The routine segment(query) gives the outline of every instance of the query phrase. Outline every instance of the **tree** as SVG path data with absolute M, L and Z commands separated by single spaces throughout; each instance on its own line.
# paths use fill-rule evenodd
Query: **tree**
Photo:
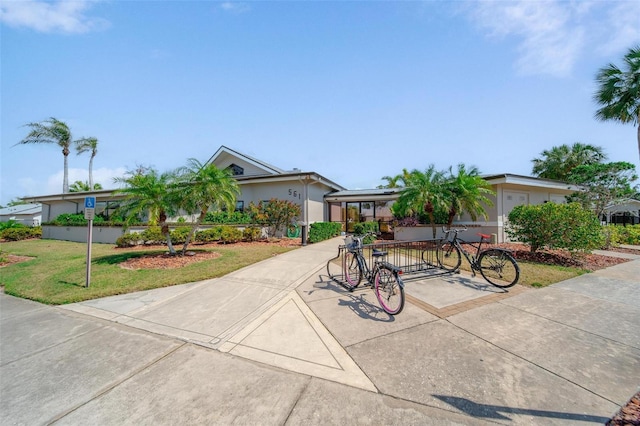
M 493 202 L 486 195 L 495 195 L 489 183 L 481 177 L 477 168 L 472 166 L 469 170 L 464 164 L 459 164 L 455 175 L 451 167 L 449 169 L 449 176 L 443 186 L 444 196 L 449 208 L 447 225 L 450 229 L 455 216 L 458 216 L 465 212 L 469 214 L 472 220 L 476 220 L 479 215 L 483 216 L 486 221 L 487 215 L 483 205 L 493 206 Z
M 532 160 L 533 164 L 532 174 L 538 177 L 542 178 L 566 181 L 572 169 L 578 166 L 600 163 L 607 158 L 601 147 L 577 142 L 570 146 L 566 144 L 554 147 L 550 150 L 545 150 L 541 153 L 541 157 Z
M 79 155 L 86 152 L 90 152 L 91 154 L 89 162 L 89 188 L 94 188 L 93 181 L 92 170 L 93 164 L 93 160 L 97 153 L 98 142 L 97 138 L 93 137 L 83 138 L 75 141 L 77 155 Z
M 574 168 L 569 176 L 569 181 L 580 186 L 582 191 L 572 194 L 568 199 L 579 202 L 586 208 L 592 209 L 597 217 L 601 217 L 604 212 L 606 207 L 631 197 L 635 195 L 638 190 L 637 186 L 630 185 L 637 179 L 634 165 L 626 162 L 612 162 L 612 163 L 584 165 Z
M 86 180 L 85 182 L 79 181 L 75 181 L 70 187 L 69 192 L 73 193 L 78 192 L 85 192 L 95 190 L 99 190 L 103 189 L 101 185 L 102 184 L 97 183 L 93 185 L 93 189 Z
M 52 117 L 41 122 L 35 122 L 24 125 L 32 129 L 27 136 L 15 145 L 26 144 L 55 144 L 62 148 L 64 159 L 63 193 L 69 193 L 68 174 L 68 157 L 72 140 L 71 132 L 67 124 Z
M 594 96 L 595 101 L 602 107 L 596 111 L 595 117 L 600 120 L 605 121 L 611 120 L 623 123 L 631 123 L 637 126 L 637 136 L 638 150 L 640 155 L 640 45 L 630 49 L 623 59 L 625 66 L 624 70 L 612 64 L 600 69 L 595 77 L 599 86 Z
M 285 227 L 292 223 L 295 218 L 299 217 L 301 213 L 301 206 L 288 200 L 281 200 L 273 198 L 266 202 L 260 201 L 257 205 L 251 202 L 248 209 L 251 216 L 256 223 L 268 225 L 271 228 L 269 234 L 274 237 L 278 231 L 285 233 Z
M 403 179 L 406 185 L 402 191 L 397 201 L 400 206 L 404 206 L 405 213 L 426 214 L 432 227 L 433 237 L 436 238 L 436 224 L 435 215 L 436 211 L 446 209 L 446 201 L 443 193 L 444 173 L 436 170 L 432 163 L 424 172 L 415 169 L 409 173 L 405 173 Z
M 239 186 L 229 170 L 218 169 L 214 164 L 203 164 L 193 158 L 189 158 L 187 166 L 177 170 L 180 190 L 182 200 L 181 207 L 189 214 L 199 214 L 197 221 L 193 224 L 184 244 L 182 252 L 185 253 L 188 245 L 196 230 L 202 224 L 210 208 L 219 209 L 223 207 L 232 212 L 235 208 L 236 198 L 240 193 Z
M 171 240 L 170 231 L 167 221 L 168 216 L 176 214 L 179 206 L 178 192 L 175 183 L 175 176 L 172 172 L 159 174 L 155 169 L 148 169 L 142 174 L 130 170 L 124 177 L 115 179 L 116 182 L 126 184 L 124 188 L 114 191 L 118 194 L 124 194 L 125 198 L 116 212 L 123 215 L 126 224 L 139 220 L 141 216 L 149 215 L 150 222 L 156 219 L 166 240 L 170 254 L 175 255 L 176 253 Z

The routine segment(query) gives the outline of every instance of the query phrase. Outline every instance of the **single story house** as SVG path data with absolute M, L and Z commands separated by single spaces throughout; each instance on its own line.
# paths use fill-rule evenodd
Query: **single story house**
M 0 209 L 0 222 L 7 222 L 11 220 L 27 226 L 38 226 L 41 224 L 42 214 L 42 208 L 41 204 L 33 203 L 29 203 L 27 204 L 22 204 Z
M 456 226 L 469 228 L 466 234 L 460 234 L 463 238 L 471 240 L 477 239 L 476 234 L 480 232 L 495 236 L 496 242 L 503 242 L 508 240 L 505 230 L 508 215 L 515 206 L 525 204 L 539 204 L 547 202 L 565 203 L 565 196 L 575 192 L 576 188 L 562 182 L 512 174 L 496 174 L 483 176 L 491 185 L 496 195 L 492 197 L 493 205 L 485 208 L 488 217 L 486 221 L 481 217 L 475 222 L 465 214 L 454 222 Z M 354 222 L 372 220 L 380 221 L 382 226 L 392 219 L 390 208 L 391 204 L 399 197 L 401 189 L 394 188 L 355 191 L 347 190 L 326 194 L 325 199 L 329 206 L 329 221 L 340 221 L 344 223 L 347 230 L 351 230 Z M 418 240 L 432 238 L 432 230 L 430 226 L 420 226 L 395 229 L 395 240 Z M 440 229 L 437 236 L 441 235 Z
M 604 223 L 615 224 L 632 225 L 640 223 L 640 200 L 628 199 L 622 202 L 610 205 L 605 208 L 605 212 L 602 218 L 601 218 Z
M 219 168 L 232 170 L 242 192 L 237 199 L 237 210 L 243 210 L 252 202 L 256 203 L 274 198 L 293 201 L 301 205 L 302 215 L 300 222 L 305 230 L 309 224 L 322 221 L 342 222 L 344 231 L 351 232 L 355 223 L 374 220 L 379 222 L 383 231 L 392 221 L 391 206 L 400 194 L 400 188 L 384 189 L 349 190 L 314 171 L 284 170 L 222 145 L 208 161 Z M 575 191 L 567 183 L 512 174 L 497 174 L 484 176 L 496 193 L 493 207 L 487 207 L 488 220 L 480 219 L 475 222 L 464 216 L 457 221 L 456 225 L 472 227 L 473 235 L 479 232 L 494 234 L 498 242 L 508 240 L 504 230 L 508 214 L 516 205 L 549 202 L 564 202 L 565 196 Z M 26 197 L 26 201 L 42 203 L 42 220 L 47 223 L 63 213 L 82 213 L 85 196 L 96 196 L 96 214 L 104 213 L 109 214 L 123 197 L 112 190 L 97 191 Z M 395 238 L 403 240 L 431 238 L 431 227 L 420 226 L 415 228 L 395 229 Z M 46 239 L 47 232 L 43 230 Z

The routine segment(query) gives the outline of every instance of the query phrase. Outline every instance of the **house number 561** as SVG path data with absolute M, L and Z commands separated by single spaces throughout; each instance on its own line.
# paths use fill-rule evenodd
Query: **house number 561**
M 301 199 L 301 197 L 300 193 L 296 190 L 289 189 L 289 195 L 295 198 Z

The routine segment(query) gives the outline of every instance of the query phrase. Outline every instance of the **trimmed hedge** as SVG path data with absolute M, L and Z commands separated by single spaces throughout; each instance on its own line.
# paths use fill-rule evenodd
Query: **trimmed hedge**
M 315 222 L 310 225 L 308 240 L 309 242 L 314 243 L 326 240 L 334 237 L 340 235 L 342 228 L 342 223 L 338 222 Z

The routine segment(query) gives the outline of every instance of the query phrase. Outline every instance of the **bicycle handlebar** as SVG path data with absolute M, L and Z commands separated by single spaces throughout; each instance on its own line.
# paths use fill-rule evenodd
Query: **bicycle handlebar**
M 447 234 L 451 232 L 453 232 L 457 233 L 461 231 L 467 231 L 468 229 L 467 227 L 457 228 L 451 228 L 447 230 L 443 225 L 442 229 L 445 234 Z

